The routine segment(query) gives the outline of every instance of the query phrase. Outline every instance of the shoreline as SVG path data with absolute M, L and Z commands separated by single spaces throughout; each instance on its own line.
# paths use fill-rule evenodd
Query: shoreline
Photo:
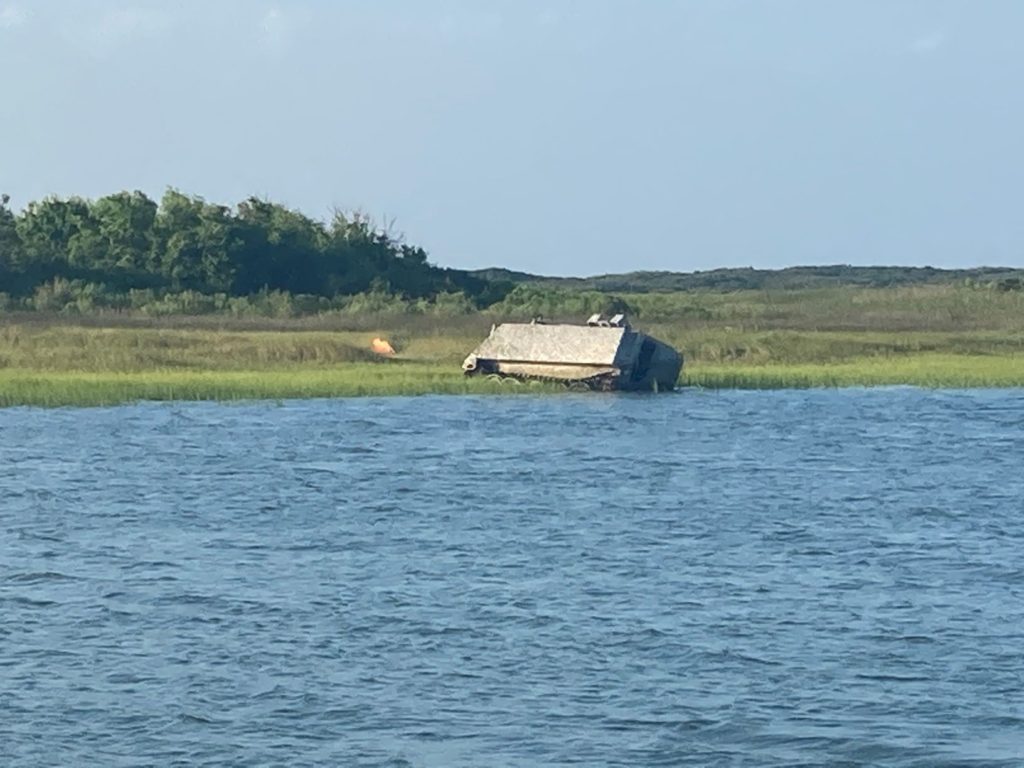
M 107 406 L 144 401 L 213 401 L 218 402 L 435 395 L 483 395 L 556 394 L 570 392 L 558 384 L 466 378 L 456 367 L 445 364 L 403 361 L 345 363 L 328 367 L 289 369 L 276 368 L 243 370 L 182 370 L 92 371 L 21 369 L 0 369 L 0 407 L 68 407 Z M 925 354 L 896 358 L 876 358 L 833 364 L 704 365 L 697 363 L 685 368 L 679 382 L 680 389 L 738 390 L 822 389 L 905 386 L 933 389 L 1024 388 L 1024 357 L 986 357 L 940 354 Z
M 460 369 L 463 358 L 486 334 L 492 319 L 486 316 L 474 315 L 432 322 L 402 316 L 366 329 L 349 330 L 187 327 L 186 318 L 177 319 L 173 327 L 132 327 L 79 323 L 67 318 L 0 325 L 0 406 L 107 406 L 136 401 L 222 401 L 445 394 L 557 393 L 567 391 L 561 385 L 466 378 Z M 641 329 L 681 350 L 686 360 L 678 386 L 708 389 L 788 389 L 893 386 L 937 388 L 1024 388 L 1024 328 L 936 331 L 920 318 L 916 330 L 878 330 L 770 329 L 679 321 L 641 324 Z M 391 340 L 398 352 L 394 357 L 378 357 L 369 348 L 375 335 Z

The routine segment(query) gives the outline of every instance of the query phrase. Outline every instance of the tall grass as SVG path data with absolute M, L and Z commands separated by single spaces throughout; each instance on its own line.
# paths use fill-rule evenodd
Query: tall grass
M 695 365 L 683 373 L 681 380 L 682 385 L 721 389 L 769 389 L 903 385 L 936 388 L 996 388 L 1024 386 L 1024 357 L 974 357 L 946 354 L 925 354 L 900 358 L 861 358 L 840 363 L 812 364 L 803 363 L 755 365 Z
M 60 371 L 41 374 L 36 371 L 18 369 L 0 370 L 0 406 L 84 406 L 107 405 L 143 400 L 214 400 L 218 401 L 438 394 L 526 394 L 565 391 L 553 384 L 504 382 L 483 378 L 465 378 L 458 369 L 426 364 L 389 365 L 354 363 L 346 366 L 319 369 L 248 371 L 178 371 L 162 370 L 139 372 Z
M 487 314 L 323 316 L 294 319 L 87 317 L 0 314 L 0 405 L 106 404 L 141 399 L 242 399 L 439 393 L 534 392 L 561 391 L 557 387 L 523 386 L 462 377 L 458 364 L 502 317 Z M 825 289 L 779 292 L 648 294 L 625 297 L 641 311 L 634 324 L 683 350 L 687 363 L 680 383 L 693 386 L 757 388 L 907 384 L 934 387 L 1024 387 L 1024 295 L 951 286 L 924 286 L 893 289 Z M 386 335 L 398 351 L 397 359 L 380 360 L 368 350 L 371 338 Z
M 777 291 L 702 292 L 658 294 L 629 294 L 622 296 L 646 324 L 664 322 L 690 327 L 735 327 L 750 331 L 779 330 L 885 332 L 914 331 L 949 332 L 983 330 L 1024 330 L 1024 291 L 1006 291 L 962 285 L 917 285 L 892 288 L 862 288 L 840 287 Z
M 689 329 L 734 327 L 747 331 L 779 330 L 884 332 L 913 331 L 1024 330 L 1024 290 L 1000 290 L 992 285 L 957 284 L 908 285 L 886 288 L 844 286 L 780 290 L 704 291 L 604 294 L 592 291 L 560 290 L 526 287 L 480 313 L 461 294 L 442 294 L 433 302 L 414 301 L 384 294 L 368 294 L 334 300 L 274 293 L 236 299 L 187 292 L 162 299 L 159 311 L 129 303 L 124 306 L 46 309 L 46 304 L 31 311 L 0 299 L 0 322 L 6 317 L 21 324 L 67 322 L 84 325 L 201 328 L 231 328 L 239 330 L 368 330 L 381 327 L 475 328 L 494 320 L 543 316 L 549 319 L 580 321 L 594 311 L 624 310 L 642 324 L 665 323 Z
M 332 366 L 351 363 L 388 363 L 370 352 L 369 342 L 376 335 L 386 335 L 398 347 L 403 360 L 422 360 L 458 364 L 487 331 L 489 325 L 472 335 L 414 335 L 408 332 L 383 329 L 368 332 L 195 330 L 172 328 L 96 328 L 71 325 L 14 325 L 0 328 L 0 367 L 52 371 L 74 370 L 89 371 L 133 372 L 165 369 L 230 371 Z

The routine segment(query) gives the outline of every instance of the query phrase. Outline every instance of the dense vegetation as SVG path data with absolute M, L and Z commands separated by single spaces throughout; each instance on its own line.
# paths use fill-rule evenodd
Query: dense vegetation
M 775 270 L 746 268 L 725 268 L 687 273 L 662 271 L 643 271 L 587 277 L 544 277 L 498 268 L 473 271 L 473 275 L 493 282 L 527 283 L 562 289 L 631 293 L 695 291 L 796 290 L 844 286 L 871 287 L 893 287 L 911 285 L 956 283 L 997 287 L 1003 290 L 1021 290 L 1024 286 L 1024 270 L 988 267 L 950 270 L 929 267 L 825 265 L 821 266 L 801 266 Z
M 138 399 L 242 399 L 438 393 L 533 392 L 562 391 L 554 388 L 462 377 L 459 363 L 487 332 L 493 317 L 481 312 L 457 317 L 394 315 L 373 318 L 378 325 L 364 325 L 365 317 L 335 315 L 291 319 L 83 317 L 72 320 L 35 312 L 0 323 L 0 405 L 110 404 Z M 837 289 L 833 292 L 854 292 L 853 300 L 841 310 L 846 325 L 868 327 L 888 307 L 907 305 L 900 330 L 815 330 L 816 310 L 801 316 L 799 303 L 780 308 L 758 303 L 753 294 L 716 304 L 712 295 L 699 297 L 716 316 L 735 318 L 735 325 L 692 317 L 644 324 L 645 329 L 682 349 L 687 360 L 680 383 L 710 388 L 757 388 L 905 384 L 950 387 L 1024 386 L 1024 314 L 1009 304 L 989 308 L 980 302 L 956 309 L 958 322 L 951 322 L 948 310 L 956 308 L 956 293 L 947 287 L 924 287 L 916 298 L 905 289 L 873 289 L 864 305 L 857 301 L 860 289 Z M 395 358 L 380 358 L 371 353 L 369 342 L 376 335 L 385 335 L 399 351 Z M 804 306 L 823 307 L 829 302 L 823 297 Z M 911 328 L 914 311 L 919 313 L 918 329 Z M 924 330 L 944 325 L 957 330 Z
M 335 313 L 351 315 L 412 314 L 467 315 L 481 309 L 507 317 L 536 316 L 578 318 L 596 311 L 624 311 L 645 319 L 694 318 L 716 320 L 713 303 L 698 296 L 753 291 L 798 293 L 839 287 L 882 287 L 947 284 L 998 292 L 1019 292 L 1024 286 L 1024 271 L 1008 269 L 939 270 L 930 268 L 825 266 L 778 270 L 724 269 L 695 273 L 641 272 L 585 278 L 548 278 L 496 268 L 471 272 L 432 266 L 425 251 L 378 227 L 365 216 L 336 213 L 329 222 L 317 221 L 285 206 L 252 197 L 231 208 L 169 189 L 158 203 L 140 192 L 121 192 L 94 200 L 52 197 L 28 204 L 20 213 L 11 210 L 7 196 L 0 197 L 0 311 L 37 311 L 67 315 L 132 314 L 147 316 L 219 315 L 284 318 Z
M 281 205 L 252 197 L 231 208 L 169 189 L 158 203 L 139 192 L 122 192 L 93 200 L 51 197 L 28 205 L 20 214 L 11 211 L 7 195 L 0 198 L 0 290 L 9 301 L 40 296 L 44 305 L 51 295 L 69 292 L 114 304 L 129 302 L 133 292 L 147 292 L 135 302 L 182 292 L 211 296 L 237 297 L 273 292 L 329 298 L 374 290 L 416 299 L 457 291 L 482 302 L 493 301 L 490 282 L 461 271 L 442 269 L 428 263 L 426 252 L 377 227 L 365 216 L 337 213 L 329 223 L 322 223 Z

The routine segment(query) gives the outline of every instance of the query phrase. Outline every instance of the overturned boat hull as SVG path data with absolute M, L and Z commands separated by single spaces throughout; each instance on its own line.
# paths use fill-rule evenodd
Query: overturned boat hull
M 557 381 L 573 387 L 609 391 L 669 391 L 675 387 L 683 364 L 682 356 L 672 347 L 645 334 L 634 331 L 626 325 L 611 326 L 529 323 L 507 323 L 493 327 L 490 335 L 466 359 L 462 370 L 468 375 L 490 375 L 525 380 Z

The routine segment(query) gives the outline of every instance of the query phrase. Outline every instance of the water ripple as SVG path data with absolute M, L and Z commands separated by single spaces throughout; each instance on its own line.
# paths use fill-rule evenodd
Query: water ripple
M 52 765 L 653 766 L 779 765 L 1012 766 L 1024 765 L 1024 568 L 1024 393 L 1014 392 L 890 390 L 681 394 L 674 397 L 426 398 L 292 402 L 281 405 L 144 404 L 114 409 L 0 410 L 0 765 Z

